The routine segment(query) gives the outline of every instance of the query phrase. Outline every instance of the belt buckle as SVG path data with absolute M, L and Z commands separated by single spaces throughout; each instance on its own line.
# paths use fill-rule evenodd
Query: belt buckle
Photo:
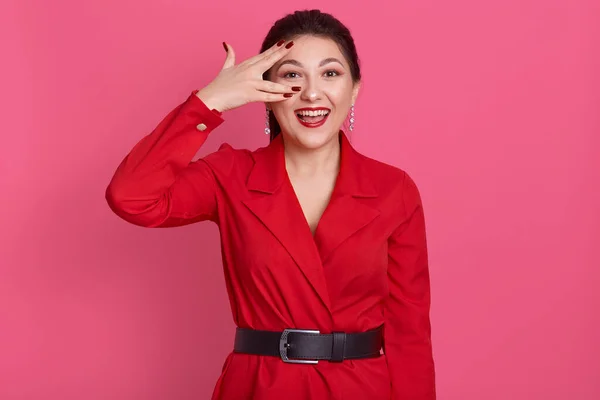
M 309 359 L 292 359 L 288 358 L 287 353 L 289 345 L 287 340 L 289 333 L 305 333 L 320 334 L 320 331 L 316 330 L 290 329 L 284 329 L 281 335 L 279 345 L 279 351 L 281 359 L 286 363 L 311 364 L 317 364 L 319 360 Z

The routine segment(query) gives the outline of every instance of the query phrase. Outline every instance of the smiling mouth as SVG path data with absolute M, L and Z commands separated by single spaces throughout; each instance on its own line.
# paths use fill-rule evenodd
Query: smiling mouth
M 327 119 L 330 114 L 330 110 L 326 109 L 319 109 L 315 110 L 298 110 L 295 114 L 298 120 L 303 126 L 313 128 L 319 127 L 325 123 Z

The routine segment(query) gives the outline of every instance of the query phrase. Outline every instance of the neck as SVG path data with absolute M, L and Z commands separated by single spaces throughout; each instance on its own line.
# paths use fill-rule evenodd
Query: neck
M 317 149 L 307 149 L 297 145 L 291 141 L 285 142 L 284 150 L 286 167 L 288 174 L 303 177 L 313 177 L 324 174 L 335 173 L 339 170 L 339 166 L 341 147 L 338 134 L 326 144 Z

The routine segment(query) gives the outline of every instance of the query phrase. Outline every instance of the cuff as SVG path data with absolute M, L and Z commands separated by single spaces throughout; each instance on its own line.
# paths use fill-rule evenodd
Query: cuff
M 210 110 L 203 101 L 196 96 L 198 90 L 194 90 L 187 99 L 185 106 L 186 110 L 197 125 L 197 129 L 201 131 L 211 131 L 221 124 L 224 120 L 222 117 L 222 113 L 215 109 Z

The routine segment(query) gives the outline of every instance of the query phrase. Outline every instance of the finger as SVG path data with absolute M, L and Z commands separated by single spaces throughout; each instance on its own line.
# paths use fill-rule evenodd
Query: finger
M 223 42 L 223 45 L 226 51 L 227 51 L 227 55 L 223 66 L 222 69 L 224 69 L 232 67 L 235 65 L 235 53 L 232 47 L 227 44 L 227 43 Z
M 244 60 L 244 64 L 248 64 L 249 65 L 254 64 L 259 61 L 268 56 L 284 48 L 285 41 L 284 40 L 280 40 L 275 44 L 268 49 L 261 53 L 250 58 L 245 61 Z
M 256 88 L 261 91 L 265 92 L 274 93 L 281 93 L 279 94 L 288 93 L 293 93 L 301 91 L 301 87 L 297 86 L 289 86 L 269 81 L 258 81 Z
M 273 65 L 287 54 L 288 54 L 291 48 L 295 43 L 291 41 L 285 45 L 268 54 L 266 54 L 254 64 L 259 66 L 263 72 L 269 70 Z
M 268 102 L 278 102 L 289 99 L 289 98 L 293 96 L 293 95 L 288 93 L 286 94 L 278 94 L 263 92 L 258 92 L 258 97 L 257 101 Z

